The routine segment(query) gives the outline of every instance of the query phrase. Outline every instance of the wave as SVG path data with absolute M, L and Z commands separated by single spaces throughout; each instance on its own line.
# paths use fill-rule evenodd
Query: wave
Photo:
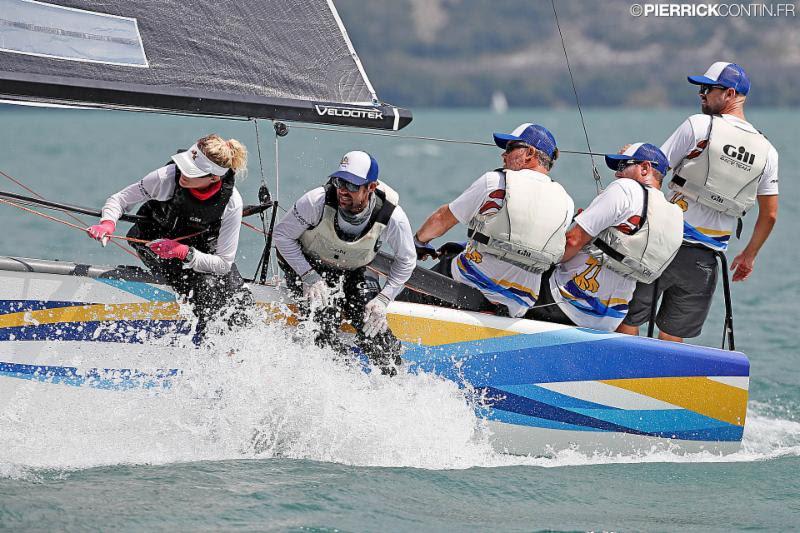
M 660 462 L 746 462 L 800 455 L 800 423 L 771 416 L 776 410 L 774 405 L 751 402 L 741 451 L 725 456 L 708 452 L 689 454 L 657 447 L 626 456 L 565 450 L 548 457 L 523 457 L 500 454 L 491 447 L 491 432 L 483 420 L 474 415 L 474 401 L 469 390 L 459 389 L 453 382 L 428 374 L 402 374 L 392 378 L 354 368 L 354 362 L 338 360 L 330 351 L 316 347 L 308 336 L 273 324 L 232 335 L 215 336 L 212 349 L 187 349 L 174 364 L 185 372 L 169 389 L 110 391 L 25 382 L 0 412 L 0 478 L 18 478 L 104 466 L 246 459 L 291 458 L 358 466 L 451 469 L 524 465 L 541 467 Z

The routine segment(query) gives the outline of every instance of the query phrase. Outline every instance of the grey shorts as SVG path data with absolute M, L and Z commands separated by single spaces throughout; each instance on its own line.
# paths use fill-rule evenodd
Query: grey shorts
M 678 337 L 691 338 L 700 335 L 704 323 L 708 315 L 717 281 L 717 261 L 713 251 L 704 247 L 683 245 L 672 262 L 658 280 L 658 296 L 662 298 L 656 317 L 656 324 L 662 332 Z M 649 320 L 653 293 L 653 284 L 638 283 L 629 306 L 629 312 L 622 323 L 638 327 Z

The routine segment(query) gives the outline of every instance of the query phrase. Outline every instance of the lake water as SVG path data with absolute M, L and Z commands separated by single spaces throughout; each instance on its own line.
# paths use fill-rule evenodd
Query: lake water
M 56 405 L 36 420 L 0 421 L 15 429 L 0 434 L 0 529 L 218 529 L 332 531 L 506 530 L 795 530 L 800 512 L 800 395 L 796 330 L 800 276 L 796 229 L 800 224 L 798 184 L 798 109 L 753 109 L 747 117 L 768 136 L 780 153 L 781 205 L 777 227 L 759 256 L 753 276 L 733 289 L 737 347 L 751 359 L 750 404 L 742 451 L 731 456 L 681 456 L 658 452 L 609 457 L 566 452 L 547 459 L 498 455 L 487 445 L 485 432 L 452 385 L 433 379 L 412 376 L 388 380 L 350 374 L 330 362 L 325 353 L 306 353 L 287 343 L 279 330 L 268 328 L 248 333 L 248 362 L 240 368 L 198 364 L 196 386 L 217 392 L 225 400 L 210 407 L 192 391 L 176 391 L 170 402 L 142 409 L 136 404 L 110 404 L 97 397 L 80 406 Z M 238 185 L 247 203 L 256 203 L 261 174 L 254 127 L 251 122 L 98 111 L 1 108 L 0 113 L 0 170 L 51 200 L 100 208 L 105 198 L 165 162 L 173 152 L 211 131 L 243 141 L 250 149 L 249 178 Z M 330 132 L 291 126 L 289 136 L 279 139 L 278 166 L 271 122 L 259 122 L 264 179 L 285 207 L 305 191 L 322 183 L 346 151 L 364 148 L 378 159 L 382 178 L 397 190 L 415 229 L 438 206 L 451 200 L 484 171 L 501 165 L 498 148 L 373 135 L 363 131 Z M 490 142 L 492 131 L 510 131 L 521 122 L 538 122 L 552 129 L 562 150 L 586 150 L 583 131 L 575 110 L 514 109 L 501 116 L 478 110 L 417 110 L 413 124 L 398 134 Z M 135 260 L 115 247 L 102 248 L 77 230 L 1 205 L 2 254 L 105 264 L 131 263 Z M 693 109 L 653 110 L 587 110 L 584 115 L 595 152 L 616 151 L 624 144 L 643 140 L 660 144 Z M 582 207 L 596 194 L 587 155 L 563 154 L 553 172 Z M 252 275 L 264 238 L 243 228 L 238 261 L 243 274 Z M 720 291 L 699 343 L 718 346 L 722 335 L 722 300 Z M 1 175 L 0 190 L 25 193 Z M 605 184 L 613 177 L 597 158 Z M 261 446 L 252 446 L 253 433 L 265 436 Z M 448 236 L 460 240 L 465 228 L 455 228 Z M 746 240 L 756 217 L 745 218 Z M 745 244 L 735 240 L 729 258 Z

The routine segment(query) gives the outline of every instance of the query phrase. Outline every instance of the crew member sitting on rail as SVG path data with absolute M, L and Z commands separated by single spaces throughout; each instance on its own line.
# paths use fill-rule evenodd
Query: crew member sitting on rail
M 574 203 L 562 186 L 551 179 L 548 175 L 559 153 L 553 135 L 542 126 L 525 122 L 509 134 L 494 133 L 494 141 L 502 150 L 503 167 L 483 174 L 463 193 L 451 203 L 443 205 L 430 215 L 415 235 L 418 259 L 441 256 L 441 261 L 432 269 L 478 289 L 491 303 L 507 308 L 509 316 L 521 317 L 536 303 L 542 274 L 562 257 L 565 247 L 565 233 L 573 217 Z M 456 249 L 450 243 L 436 251 L 427 243 L 448 231 L 459 222 L 469 227 L 469 242 L 466 248 Z M 497 312 L 505 313 L 500 306 Z
M 378 179 L 378 164 L 372 156 L 362 151 L 351 151 L 344 156 L 337 171 L 330 175 L 329 183 L 305 193 L 276 225 L 274 235 L 280 265 L 285 274 L 288 286 L 296 295 L 307 298 L 302 314 L 317 321 L 321 329 L 315 340 L 318 345 L 344 349 L 337 339 L 343 315 L 356 330 L 356 344 L 385 374 L 394 375 L 400 362 L 400 342 L 389 329 L 386 316 L 388 304 L 393 301 L 415 269 L 415 252 L 410 224 L 405 213 L 398 204 L 398 194 Z M 367 275 L 366 266 L 374 259 L 384 239 L 395 255 L 385 286 L 381 289 L 376 278 Z
M 576 216 L 574 225 L 567 234 L 566 251 L 560 264 L 543 276 L 539 301 L 525 317 L 609 331 L 615 330 L 626 315 L 637 281 L 649 282 L 655 280 L 674 258 L 682 242 L 683 220 L 681 208 L 667 201 L 660 188 L 669 167 L 668 159 L 656 146 L 646 143 L 635 143 L 626 147 L 618 154 L 604 156 L 607 166 L 615 171 L 616 180 L 597 196 L 588 207 Z
M 228 304 L 237 304 L 228 319 L 230 326 L 247 323 L 242 309 L 253 301 L 234 263 L 238 245 L 243 203 L 235 184 L 236 175 L 246 169 L 247 153 L 245 146 L 235 139 L 225 140 L 213 133 L 200 139 L 188 150 L 174 155 L 168 164 L 151 172 L 141 179 L 108 198 L 103 208 L 100 223 L 89 228 L 87 233 L 105 246 L 115 230 L 118 219 L 135 205 L 144 202 L 137 213 L 147 218 L 138 222 L 129 230 L 127 237 L 150 242 L 131 243 L 145 265 L 191 303 L 198 320 L 197 330 L 198 338 L 204 333 L 207 323 Z

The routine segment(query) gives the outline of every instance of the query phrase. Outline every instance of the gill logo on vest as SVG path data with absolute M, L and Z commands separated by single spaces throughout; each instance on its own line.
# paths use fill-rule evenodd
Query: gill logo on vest
M 745 171 L 750 171 L 755 160 L 756 155 L 747 151 L 746 147 L 742 146 L 736 147 L 730 144 L 728 144 L 723 146 L 722 151 L 724 155 L 720 156 L 720 160 L 731 165 L 733 165 Z
M 578 287 L 582 290 L 596 293 L 599 289 L 599 283 L 596 279 L 602 268 L 602 266 L 596 257 L 589 256 L 586 262 L 587 268 L 582 272 L 576 275 L 573 280 Z

